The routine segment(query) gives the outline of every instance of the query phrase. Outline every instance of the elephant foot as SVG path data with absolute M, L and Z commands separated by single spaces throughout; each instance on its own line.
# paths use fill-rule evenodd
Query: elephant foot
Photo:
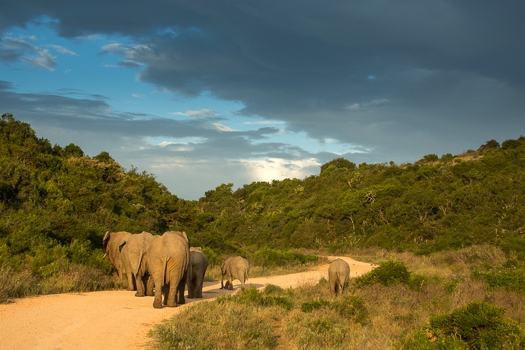
M 157 309 L 161 309 L 162 307 L 162 303 L 160 302 L 156 303 L 158 302 L 154 302 L 153 305 L 153 307 Z
M 228 288 L 228 290 L 233 290 L 233 288 L 234 290 L 233 285 L 229 285 Z
M 140 295 L 137 291 L 135 294 L 136 297 L 144 297 L 145 296 L 142 292 Z

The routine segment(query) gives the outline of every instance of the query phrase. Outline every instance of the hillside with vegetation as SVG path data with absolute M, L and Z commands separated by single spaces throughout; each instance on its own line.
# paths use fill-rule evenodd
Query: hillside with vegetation
M 198 202 L 196 215 L 190 230 L 201 245 L 208 245 L 225 249 L 266 245 L 276 248 L 323 248 L 332 251 L 345 251 L 356 248 L 378 247 L 422 254 L 486 243 L 498 246 L 507 251 L 515 250 L 523 258 L 525 253 L 525 136 L 515 140 L 507 140 L 500 145 L 496 140 L 490 140 L 476 151 L 470 150 L 458 156 L 429 154 L 413 164 L 355 164 L 343 158 L 334 159 L 321 167 L 320 174 L 301 179 L 287 179 L 280 181 L 251 183 L 233 192 L 232 184 L 222 185 L 206 193 Z
M 358 249 L 374 247 L 397 252 L 408 251 L 419 255 L 482 244 L 492 245 L 521 258 L 525 257 L 525 210 L 523 204 L 525 196 L 525 138 L 504 141 L 501 145 L 494 140 L 458 156 L 429 154 L 413 164 L 356 164 L 341 157 L 320 166 L 320 174 L 301 179 L 250 183 L 234 191 L 233 184 L 222 184 L 196 201 L 180 199 L 155 180 L 155 175 L 135 169 L 125 170 L 106 151 L 89 158 L 78 145 L 60 146 L 38 137 L 29 124 L 16 120 L 11 114 L 3 114 L 0 124 L 0 269 L 27 273 L 29 279 L 52 281 L 49 286 L 35 293 L 90 289 L 112 288 L 115 284 L 110 275 L 111 267 L 103 257 L 102 238 L 106 231 L 150 232 L 158 235 L 167 230 L 185 230 L 193 245 L 205 247 L 212 264 L 219 262 L 222 254 L 242 254 L 256 264 L 267 266 L 289 263 L 305 264 L 311 257 L 299 253 L 298 249 L 344 253 Z M 60 281 L 61 276 L 72 275 L 89 276 L 81 282 Z M 26 294 L 15 290 L 10 295 Z

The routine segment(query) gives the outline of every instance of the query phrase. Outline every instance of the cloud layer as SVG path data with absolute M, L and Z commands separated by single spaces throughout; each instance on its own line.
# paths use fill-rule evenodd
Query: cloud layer
M 75 51 L 62 46 L 41 47 L 24 38 L 7 37 L 10 28 L 41 22 L 69 40 L 82 40 L 88 36 L 115 35 L 128 40 L 100 45 L 100 54 L 117 58 L 120 66 L 136 70 L 136 80 L 169 92 L 176 98 L 195 98 L 206 94 L 216 99 L 239 103 L 242 107 L 229 116 L 206 107 L 173 111 L 174 119 L 130 111 L 117 112 L 108 100 L 87 96 L 80 98 L 57 94 L 25 94 L 17 91 L 10 81 L 0 82 L 0 101 L 7 112 L 19 111 L 42 126 L 104 134 L 109 138 L 142 140 L 146 138 L 199 139 L 195 144 L 166 141 L 162 146 L 143 146 L 144 158 L 150 151 L 168 158 L 192 156 L 198 166 L 223 160 L 240 173 L 239 181 L 249 182 L 258 166 L 273 164 L 270 159 L 281 159 L 303 165 L 305 171 L 296 175 L 306 175 L 314 167 L 339 155 L 333 152 L 312 152 L 305 146 L 275 142 L 269 139 L 283 132 L 303 134 L 313 143 L 326 144 L 326 139 L 364 153 L 339 153 L 356 162 L 413 161 L 428 153 L 458 153 L 478 146 L 490 139 L 518 138 L 525 131 L 525 66 L 525 22 L 521 17 L 525 10 L 525 4 L 517 1 L 436 1 L 407 0 L 394 3 L 376 0 L 361 2 L 352 1 L 310 2 L 287 0 L 258 2 L 232 1 L 151 1 L 140 3 L 119 0 L 82 2 L 30 0 L 5 4 L 0 18 L 0 60 L 6 64 L 22 61 L 52 71 L 58 63 L 51 52 L 62 55 L 76 55 Z M 241 130 L 228 124 L 232 117 L 255 117 L 281 123 L 266 127 Z M 144 94 L 135 94 L 135 99 L 145 99 Z

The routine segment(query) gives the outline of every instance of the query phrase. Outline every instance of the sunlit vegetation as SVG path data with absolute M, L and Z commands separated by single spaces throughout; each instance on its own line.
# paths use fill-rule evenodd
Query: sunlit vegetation
M 516 263 L 515 257 L 507 257 L 500 248 L 483 245 L 436 253 L 426 256 L 418 256 L 411 253 L 384 253 L 377 249 L 369 251 L 384 260 L 376 269 L 360 278 L 352 280 L 342 297 L 331 298 L 326 278 L 314 284 L 306 284 L 294 289 L 284 289 L 270 284 L 260 291 L 252 287 L 231 295 L 226 295 L 212 301 L 199 302 L 167 322 L 154 328 L 151 334 L 158 342 L 160 349 L 396 349 L 525 349 L 525 307 L 523 303 L 523 293 L 507 286 L 495 287 L 476 273 L 481 264 L 499 267 L 510 266 L 525 275 L 525 264 L 521 261 Z M 411 283 L 418 280 L 417 288 Z

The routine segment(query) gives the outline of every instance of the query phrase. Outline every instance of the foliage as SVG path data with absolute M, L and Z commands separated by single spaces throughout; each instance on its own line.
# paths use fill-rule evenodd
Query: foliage
M 510 290 L 525 292 L 525 266 L 521 263 L 514 259 L 510 259 L 500 266 L 493 266 L 486 264 L 477 267 L 472 273 L 474 277 L 484 280 L 490 288 L 498 288 L 502 287 Z
M 80 147 L 72 143 L 63 148 L 37 136 L 28 124 L 19 121 L 9 114 L 3 114 L 0 121 L 0 266 L 22 274 L 28 272 L 42 285 L 51 280 L 57 281 L 68 274 L 71 266 L 84 266 L 79 268 L 94 269 L 103 275 L 111 271 L 109 264 L 103 257 L 102 238 L 106 231 L 129 231 L 134 233 L 145 231 L 159 234 L 169 229 L 186 229 L 187 214 L 181 214 L 187 203 L 173 195 L 149 173 L 139 172 L 136 168 L 126 171 L 105 151 L 92 158 L 86 156 Z M 14 288 L 7 297 L 20 295 Z M 36 294 L 46 292 L 34 287 Z M 108 286 L 115 284 L 99 283 Z
M 432 317 L 427 325 L 404 345 L 405 349 L 484 349 L 525 349 L 525 334 L 516 321 L 504 319 L 505 310 L 483 302 L 473 302 L 465 306 L 457 309 L 449 314 Z
M 410 282 L 411 274 L 408 270 L 406 266 L 403 262 L 398 262 L 390 260 L 380 264 L 377 268 L 374 269 L 370 272 L 362 276 L 358 277 L 354 279 L 354 284 L 359 287 L 370 285 L 377 283 L 387 286 L 399 283 L 403 283 L 407 284 Z
M 257 264 L 267 267 L 281 266 L 287 264 L 304 264 L 318 261 L 318 257 L 313 255 L 308 255 L 300 253 L 278 251 L 278 250 L 266 247 L 264 247 L 254 252 L 254 259 Z

